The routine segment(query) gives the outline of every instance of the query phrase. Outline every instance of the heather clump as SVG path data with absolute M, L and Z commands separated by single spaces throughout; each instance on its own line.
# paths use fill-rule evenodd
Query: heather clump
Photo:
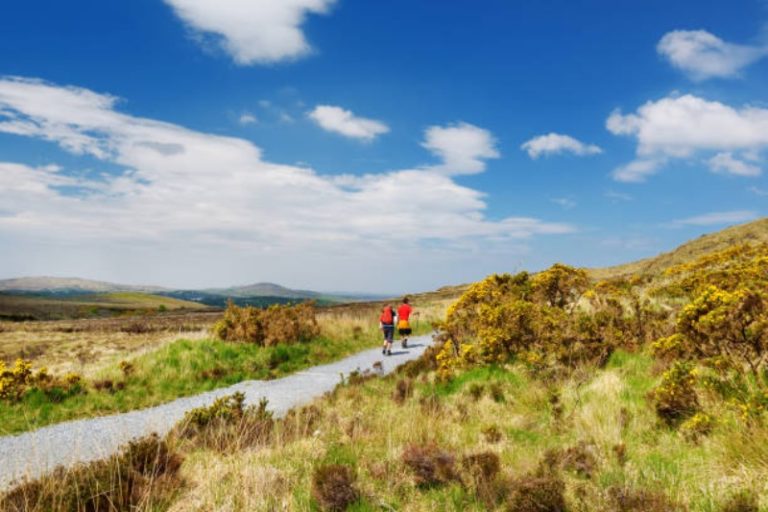
M 565 483 L 559 476 L 552 474 L 531 473 L 517 478 L 512 481 L 507 510 L 511 512 L 566 512 L 565 489 Z
M 501 463 L 500 458 L 496 452 L 486 451 L 464 456 L 461 460 L 461 465 L 465 478 L 463 479 L 464 483 L 483 503 L 487 508 L 492 509 L 500 503 L 505 495 L 505 490 L 503 486 L 503 482 L 501 478 Z
M 653 492 L 648 490 L 617 486 L 612 486 L 607 491 L 607 502 L 611 507 L 609 510 L 620 512 L 676 512 L 682 509 L 670 500 L 667 496 L 659 492 Z
M 431 487 L 446 484 L 459 478 L 455 466 L 455 456 L 435 443 L 430 443 L 423 445 L 408 445 L 402 453 L 402 461 L 412 472 L 415 484 L 420 487 Z
M 338 463 L 318 466 L 314 471 L 312 476 L 311 493 L 321 510 L 332 512 L 340 512 L 345 510 L 360 498 L 360 493 L 355 485 L 356 475 L 352 468 Z

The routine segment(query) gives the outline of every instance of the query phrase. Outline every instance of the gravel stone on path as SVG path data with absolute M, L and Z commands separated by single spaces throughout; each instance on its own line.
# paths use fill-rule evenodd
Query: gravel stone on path
M 0 492 L 23 478 L 36 478 L 60 466 L 69 467 L 75 464 L 106 458 L 130 441 L 154 433 L 165 435 L 191 409 L 209 405 L 217 398 L 237 392 L 245 393 L 247 404 L 257 404 L 263 398 L 268 399 L 268 409 L 280 417 L 293 407 L 306 403 L 332 389 L 340 382 L 342 375 L 346 376 L 355 371 L 372 370 L 385 375 L 407 361 L 418 358 L 432 342 L 431 336 L 412 337 L 406 350 L 395 344 L 391 357 L 383 356 L 380 348 L 367 350 L 333 363 L 313 367 L 282 378 L 268 381 L 252 380 L 193 396 L 182 398 L 154 407 L 106 416 L 64 422 L 17 435 L 0 437 Z M 381 369 L 373 370 L 373 364 L 381 361 Z

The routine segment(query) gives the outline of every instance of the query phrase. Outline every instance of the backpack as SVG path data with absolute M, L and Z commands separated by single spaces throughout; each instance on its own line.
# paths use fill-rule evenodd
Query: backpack
M 385 307 L 381 315 L 380 320 L 383 324 L 393 324 L 393 311 L 391 307 L 387 306 L 388 307 Z

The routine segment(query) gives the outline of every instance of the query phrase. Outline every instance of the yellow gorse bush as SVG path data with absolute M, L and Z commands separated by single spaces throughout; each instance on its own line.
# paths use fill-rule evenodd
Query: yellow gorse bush
M 660 419 L 670 426 L 676 426 L 701 412 L 697 394 L 695 389 L 696 379 L 695 367 L 692 363 L 684 361 L 677 361 L 664 373 L 660 384 L 649 394 L 654 404 L 656 412 Z
M 48 372 L 47 368 L 43 367 L 34 372 L 30 361 L 19 358 L 15 362 L 13 366 L 9 367 L 0 360 L 0 399 L 13 401 L 21 399 L 25 393 L 32 389 L 40 389 L 46 392 L 57 388 L 66 394 L 74 390 L 81 382 L 81 375 L 74 373 L 69 373 L 62 379 L 51 376 Z
M 757 386 L 767 387 L 763 373 L 768 359 L 768 304 L 766 300 L 765 289 L 761 292 L 744 286 L 729 292 L 710 284 L 694 300 L 680 311 L 675 327 L 675 332 L 672 336 L 658 340 L 654 345 L 656 352 L 671 354 L 684 359 L 703 361 L 713 368 L 739 370 L 748 369 L 752 375 Z
M 32 373 L 32 366 L 30 362 L 20 358 L 15 361 L 13 366 L 9 368 L 0 360 L 0 398 L 7 399 L 17 399 L 22 395 L 31 379 Z
M 558 264 L 532 277 L 528 273 L 492 275 L 470 287 L 448 310 L 443 329 L 444 342 L 437 358 L 442 374 L 447 375 L 456 367 L 474 364 L 501 363 L 516 358 L 535 370 L 558 364 L 572 365 L 587 360 L 604 359 L 627 328 L 622 308 L 615 302 L 595 313 L 589 313 L 579 308 L 580 299 L 591 300 L 597 298 L 597 292 L 589 290 L 589 281 L 585 270 Z
M 664 272 L 664 276 L 668 278 L 667 282 L 653 290 L 653 294 L 657 296 L 685 297 L 692 298 L 701 293 L 709 286 L 715 286 L 722 290 L 731 291 L 745 285 L 752 287 L 763 287 L 768 286 L 768 244 L 741 244 L 726 249 L 702 256 L 691 262 L 671 267 Z

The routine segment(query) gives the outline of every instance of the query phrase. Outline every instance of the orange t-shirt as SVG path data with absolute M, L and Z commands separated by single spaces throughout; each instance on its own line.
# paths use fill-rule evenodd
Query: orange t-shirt
M 399 320 L 403 320 L 408 321 L 410 315 L 412 311 L 412 307 L 408 304 L 403 304 L 398 307 L 397 314 Z

